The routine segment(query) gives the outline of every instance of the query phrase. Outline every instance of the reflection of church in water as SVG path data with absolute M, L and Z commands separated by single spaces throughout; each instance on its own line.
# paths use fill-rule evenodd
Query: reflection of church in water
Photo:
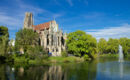
M 62 67 L 60 66 L 55 66 L 57 65 L 53 66 L 50 66 L 48 71 L 45 72 L 43 76 L 43 80 L 67 80 L 67 73 L 63 71 Z
M 25 16 L 24 24 L 24 28 L 31 29 L 32 29 L 37 32 L 40 36 L 39 41 L 41 46 L 45 47 L 43 48 L 45 49 L 49 52 L 47 53 L 52 53 L 52 56 L 61 56 L 61 51 L 65 50 L 66 43 L 65 42 L 66 38 L 66 34 L 63 34 L 62 30 L 58 30 L 58 25 L 55 20 L 48 22 L 37 25 L 33 25 L 33 17 L 32 13 L 28 13 L 28 11 Z
M 30 67 L 26 69 L 24 67 L 20 67 L 14 68 L 10 66 L 6 66 L 4 70 L 6 70 L 5 73 L 3 73 L 2 77 L 3 75 L 2 79 L 0 74 L 0 80 L 67 80 L 67 73 L 63 71 L 62 67 L 60 66 L 50 66 L 49 68 L 44 66 L 45 67 L 41 66 L 36 67 L 38 66 L 32 67 Z

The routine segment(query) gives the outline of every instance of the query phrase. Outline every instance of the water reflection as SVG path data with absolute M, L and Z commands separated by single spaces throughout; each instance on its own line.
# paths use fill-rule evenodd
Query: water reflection
M 6 72 L 7 80 L 15 80 L 14 69 L 14 68 L 9 67 L 11 66 L 6 66 Z
M 50 66 L 48 72 L 47 70 L 44 74 L 44 76 L 43 80 L 67 80 L 66 77 L 67 79 L 66 75 L 65 71 L 64 73 L 61 66 L 57 66 L 53 65 L 55 66 Z
M 129 62 L 125 62 L 119 63 L 121 62 L 113 61 L 115 62 L 110 62 L 98 63 L 97 72 L 97 78 L 95 79 L 102 80 L 106 79 L 109 80 L 129 80 L 130 78 L 129 74 L 130 76 L 130 67 L 129 69 L 130 63 Z
M 96 76 L 97 62 L 89 62 L 91 63 L 85 62 L 87 63 L 78 63 L 74 64 L 70 63 L 57 65 L 55 64 L 50 65 L 38 66 L 26 66 L 28 67 L 22 66 L 24 67 L 20 66 L 16 66 L 16 65 L 12 67 L 12 66 L 7 65 L 3 64 L 0 66 L 0 80 L 89 80 L 87 79 L 91 80 L 95 80 L 96 78 Z
M 5 65 L 1 65 L 0 63 L 0 80 L 6 80 L 7 79 L 5 75 L 6 71 L 4 70 L 6 70 Z
M 120 77 L 121 78 L 123 78 L 123 63 L 121 62 L 120 61 L 119 65 Z

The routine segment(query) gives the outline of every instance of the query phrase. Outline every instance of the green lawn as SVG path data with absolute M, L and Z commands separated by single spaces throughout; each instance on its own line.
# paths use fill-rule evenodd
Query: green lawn
M 48 58 L 49 62 L 55 62 L 53 63 L 58 62 L 80 62 L 84 61 L 84 59 L 79 57 L 71 56 L 69 57 L 50 57 Z

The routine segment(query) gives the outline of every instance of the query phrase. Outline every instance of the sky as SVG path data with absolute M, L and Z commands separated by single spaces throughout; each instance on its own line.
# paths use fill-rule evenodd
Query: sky
M 130 38 L 130 0 L 0 0 L 0 25 L 7 26 L 9 30 L 10 35 L 10 39 L 15 39 L 15 33 L 19 31 L 18 30 L 22 29 L 25 15 L 25 12 L 32 12 L 34 17 L 34 25 L 35 25 L 53 20 L 55 19 L 59 25 L 59 29 L 62 29 L 63 31 L 68 33 L 73 32 L 77 30 L 82 30 L 89 34 L 93 35 L 98 41 L 100 38 L 104 38 L 107 40 L 110 38 L 115 38 L 126 37 Z

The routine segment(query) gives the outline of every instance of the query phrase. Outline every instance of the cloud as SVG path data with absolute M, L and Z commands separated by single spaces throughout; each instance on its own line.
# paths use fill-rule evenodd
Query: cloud
M 70 6 L 73 6 L 73 4 L 72 0 L 66 0 Z
M 115 38 L 126 37 L 130 38 L 130 25 L 128 24 L 123 24 L 123 25 L 115 27 L 111 27 L 103 29 L 94 29 L 86 30 L 87 33 L 92 35 L 97 38 L 98 41 L 100 38 L 105 38 L 107 40 L 110 38 Z
M 36 6 L 33 6 L 25 3 L 21 0 L 12 0 L 11 4 L 10 2 L 11 7 L 5 5 L 1 6 L 0 7 L 0 26 L 3 25 L 3 26 L 7 26 L 9 30 L 10 36 L 10 38 L 15 38 L 15 33 L 20 29 L 23 27 L 24 18 L 25 14 L 25 12 L 31 12 L 35 15 L 37 16 L 38 14 L 42 13 L 47 12 L 47 11 Z
M 36 14 L 47 12 L 46 10 L 40 8 L 35 6 L 35 7 L 31 5 L 27 4 L 26 5 L 23 1 L 22 3 L 22 0 L 12 0 L 12 3 L 9 3 L 13 5 L 13 7 L 4 6 L 4 9 L 2 5 L 0 8 L 0 25 L 4 25 L 8 27 L 10 31 L 11 30 L 17 30 L 19 27 L 19 29 L 22 28 L 23 23 L 25 14 L 25 12 L 31 12 L 35 15 L 38 15 Z
M 12 17 L 8 15 L 7 14 L 2 12 L 2 14 L 0 11 L 0 24 L 3 25 L 8 26 L 8 27 L 10 30 L 18 28 L 19 27 L 14 27 L 12 26 L 17 26 L 21 25 L 21 21 L 22 22 L 19 18 L 15 17 L 12 16 Z
M 53 0 L 55 4 L 60 5 L 61 5 L 58 0 Z
M 66 13 L 62 12 L 60 13 L 51 13 L 53 17 L 53 18 L 57 18 L 61 17 Z
M 47 10 L 43 8 L 41 8 L 38 6 L 37 6 L 30 4 L 25 3 L 23 0 L 12 0 L 12 2 L 8 4 L 11 5 L 10 7 L 6 5 L 4 5 L 0 6 L 0 25 L 7 26 L 9 28 L 10 36 L 11 37 L 15 38 L 14 37 L 15 32 L 22 28 L 23 26 L 24 19 L 25 15 L 25 12 L 32 12 L 34 16 L 35 19 L 34 20 L 36 24 L 39 23 L 44 22 L 42 21 L 47 21 L 51 20 L 55 17 L 56 18 L 63 17 L 61 16 L 65 13 L 64 12 L 60 13 L 59 11 L 59 13 L 55 13 Z M 6 3 L 10 1 L 6 0 Z
M 101 17 L 104 17 L 106 15 L 104 13 L 98 12 L 92 12 L 88 13 L 82 16 L 85 18 L 88 19 L 93 19 Z

